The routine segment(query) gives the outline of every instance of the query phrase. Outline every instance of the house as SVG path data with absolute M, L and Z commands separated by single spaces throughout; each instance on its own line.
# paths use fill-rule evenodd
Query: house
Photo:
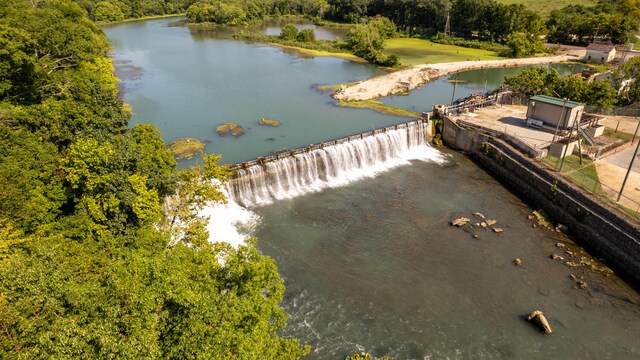
M 614 45 L 604 44 L 600 44 L 592 43 L 587 46 L 584 61 L 589 62 L 601 63 L 605 63 L 609 62 L 615 58 L 616 50 Z
M 584 104 L 568 100 L 542 95 L 536 95 L 529 99 L 527 114 L 527 123 L 535 123 L 541 121 L 543 124 L 564 130 L 572 127 L 576 121 L 579 123 L 581 116 L 584 111 Z

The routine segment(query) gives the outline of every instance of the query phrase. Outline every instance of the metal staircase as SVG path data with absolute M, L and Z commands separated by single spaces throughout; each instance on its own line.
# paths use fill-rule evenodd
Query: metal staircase
M 588 144 L 592 146 L 595 144 L 595 140 L 585 131 L 579 126 L 577 126 L 577 129 L 580 135 Z

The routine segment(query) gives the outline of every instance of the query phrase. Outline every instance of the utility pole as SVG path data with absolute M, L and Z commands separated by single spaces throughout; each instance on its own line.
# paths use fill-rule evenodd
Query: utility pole
M 559 130 L 560 124 L 563 120 L 565 111 L 565 107 L 568 100 L 567 98 L 564 98 L 564 100 L 561 112 L 560 118 L 558 119 L 558 123 L 556 128 L 552 142 L 552 143 L 557 141 L 556 140 L 557 134 Z
M 640 147 L 640 142 L 639 140 L 631 160 L 622 185 L 616 201 L 619 202 L 630 173 L 636 156 Z M 633 138 L 634 140 L 640 128 L 640 121 L 639 121 Z
M 455 98 L 456 84 L 457 86 L 458 77 L 458 73 L 456 73 L 455 78 L 453 82 L 453 88 L 452 93 L 451 104 L 453 104 Z
M 446 37 L 450 37 L 451 36 L 450 25 L 450 16 L 448 12 L 447 14 L 446 23 L 445 25 L 444 34 Z
M 487 78 L 485 73 L 484 84 L 484 89 L 483 93 L 486 94 L 487 88 Z
M 574 126 L 578 123 L 574 122 L 573 126 L 571 127 L 570 132 L 566 146 L 563 149 L 560 167 L 559 170 L 560 174 L 561 173 L 566 155 L 566 153 L 570 143 L 571 143 L 571 139 Z

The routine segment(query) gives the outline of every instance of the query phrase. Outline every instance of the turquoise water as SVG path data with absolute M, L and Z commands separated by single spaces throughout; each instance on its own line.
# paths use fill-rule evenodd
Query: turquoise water
M 314 348 L 308 359 L 341 359 L 350 352 L 367 350 L 377 357 L 388 355 L 395 359 L 634 359 L 640 358 L 640 295 L 615 276 L 608 277 L 549 259 L 550 253 L 579 252 L 564 235 L 534 226 L 530 208 L 464 156 L 441 149 L 448 160 L 443 164 L 417 161 L 353 183 L 251 209 L 260 219 L 251 233 L 259 238 L 259 251 L 274 258 L 287 286 L 283 307 L 291 315 L 284 336 L 296 336 Z M 117 25 L 104 29 L 114 45 L 113 55 L 122 84 L 123 97 L 134 108 L 134 123 L 149 122 L 158 125 L 167 141 L 182 137 L 196 137 L 206 142 L 208 152 L 222 153 L 225 162 L 244 161 L 283 147 L 291 148 L 408 120 L 364 110 L 336 108 L 329 95 L 316 92 L 316 84 L 333 84 L 368 78 L 378 72 L 374 67 L 331 58 L 300 59 L 272 47 L 217 38 L 212 31 L 170 25 L 176 20 L 164 19 Z M 420 111 L 430 109 L 430 102 L 450 102 L 453 85 L 442 79 L 408 95 L 383 100 Z M 496 220 L 505 231 L 499 234 L 483 229 L 460 229 L 449 226 L 449 221 L 460 216 L 472 217 L 476 211 Z M 543 336 L 522 318 L 535 309 L 544 311 L 555 333 Z M 471 72 L 458 75 L 470 82 L 457 85 L 456 94 L 483 91 L 485 72 Z M 241 138 L 219 137 L 214 131 L 216 124 L 236 121 L 247 128 L 247 134 Z M 260 128 L 256 121 L 263 117 L 283 121 L 280 128 Z M 503 69 L 487 71 L 488 86 L 499 84 Z M 581 277 L 589 284 L 588 290 L 578 289 L 569 274 Z M 521 268 L 512 264 L 515 257 L 525 260 Z M 556 248 L 558 241 L 569 248 Z
M 122 81 L 123 99 L 132 106 L 134 112 L 133 123 L 153 123 L 159 127 L 167 142 L 184 137 L 194 137 L 206 143 L 206 152 L 221 153 L 225 163 L 233 163 L 254 158 L 284 147 L 293 148 L 410 120 L 406 118 L 382 115 L 369 110 L 347 109 L 333 106 L 330 95 L 317 92 L 316 85 L 342 83 L 365 79 L 380 72 L 373 66 L 330 57 L 316 58 L 299 58 L 274 47 L 206 36 L 206 30 L 169 26 L 175 19 L 158 20 L 128 23 L 104 29 L 113 46 L 113 57 L 117 72 Z M 247 129 L 246 135 L 236 138 L 231 136 L 219 137 L 215 131 L 216 125 L 229 122 L 237 123 Z M 279 128 L 260 127 L 257 122 L 260 118 L 274 119 L 283 123 Z

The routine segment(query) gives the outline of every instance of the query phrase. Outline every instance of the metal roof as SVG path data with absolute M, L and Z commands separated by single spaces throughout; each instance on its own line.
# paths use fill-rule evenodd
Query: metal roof
M 530 98 L 529 101 L 535 101 L 554 105 L 559 106 L 563 106 L 567 108 L 573 108 L 584 105 L 583 104 L 569 100 L 565 101 L 564 99 L 557 98 L 544 95 L 535 95 Z

